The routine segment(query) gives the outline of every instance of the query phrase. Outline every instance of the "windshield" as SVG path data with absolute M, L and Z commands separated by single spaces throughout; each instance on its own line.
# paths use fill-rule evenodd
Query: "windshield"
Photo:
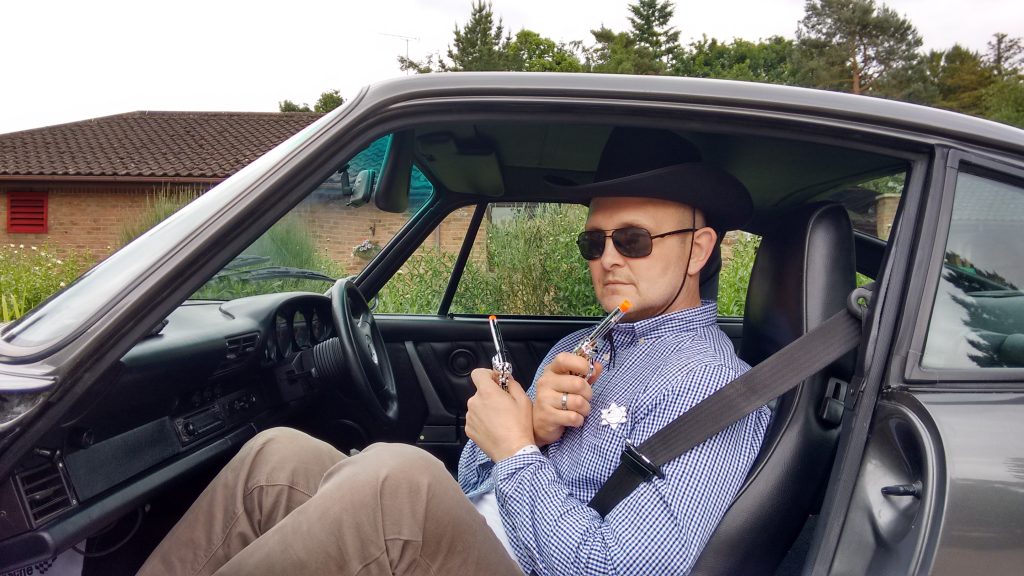
M 385 212 L 376 208 L 369 200 L 387 156 L 392 137 L 386 136 L 375 141 L 332 174 L 305 199 L 203 285 L 191 298 L 207 300 L 228 300 L 259 294 L 298 291 L 324 292 L 338 278 L 357 274 L 432 196 L 434 188 L 419 170 L 413 166 L 410 184 L 408 209 L 402 213 Z

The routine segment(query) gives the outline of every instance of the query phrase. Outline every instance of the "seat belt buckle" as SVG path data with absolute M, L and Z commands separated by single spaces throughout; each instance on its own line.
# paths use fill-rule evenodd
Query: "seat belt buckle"
M 643 454 L 627 439 L 621 456 L 620 461 L 628 467 L 633 472 L 642 478 L 647 481 L 656 476 L 662 479 L 664 478 L 664 474 L 659 467 Z

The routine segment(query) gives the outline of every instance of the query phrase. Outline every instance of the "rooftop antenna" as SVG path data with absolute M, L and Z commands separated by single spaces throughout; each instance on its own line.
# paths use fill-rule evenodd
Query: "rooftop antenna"
M 415 37 L 411 37 L 402 35 L 385 33 L 378 33 L 381 35 L 398 38 L 405 41 L 406 51 L 405 56 L 408 61 L 409 57 L 409 41 L 415 41 L 419 42 L 421 38 Z M 409 71 L 407 69 L 405 74 L 409 75 Z

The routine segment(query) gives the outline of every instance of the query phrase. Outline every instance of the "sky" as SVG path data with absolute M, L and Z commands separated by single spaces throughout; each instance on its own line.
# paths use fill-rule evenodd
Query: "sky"
M 313 104 L 322 92 L 337 88 L 345 98 L 353 96 L 363 85 L 401 75 L 395 56 L 407 53 L 415 59 L 447 49 L 455 25 L 467 22 L 472 0 L 297 0 L 269 2 L 262 0 L 177 0 L 173 2 L 105 0 L 1 0 L 4 31 L 0 36 L 0 133 L 15 131 L 139 110 L 212 111 L 276 111 L 280 100 Z M 957 43 L 982 53 L 995 31 L 1024 37 L 1024 0 L 891 0 L 885 3 L 912 21 L 924 40 L 924 49 L 946 49 Z M 792 38 L 804 11 L 804 0 L 676 0 L 674 23 L 684 44 L 703 35 L 727 41 L 736 38 L 755 40 L 778 34 Z M 526 27 L 556 41 L 593 40 L 590 31 L 603 25 L 617 31 L 628 31 L 628 0 L 493 0 L 493 9 L 511 33 Z

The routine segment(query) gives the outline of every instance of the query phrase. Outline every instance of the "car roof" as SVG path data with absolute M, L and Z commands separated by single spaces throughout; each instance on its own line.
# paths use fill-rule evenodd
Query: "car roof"
M 455 98 L 508 96 L 550 98 L 607 98 L 621 101 L 654 102 L 659 101 L 770 112 L 845 121 L 900 132 L 903 136 L 917 135 L 951 140 L 1024 155 L 1024 130 L 995 122 L 935 108 L 872 97 L 788 86 L 739 81 L 658 76 L 637 76 L 593 74 L 497 72 L 458 72 L 423 74 L 388 80 L 369 86 L 367 92 L 373 100 L 384 101 L 413 98 Z

